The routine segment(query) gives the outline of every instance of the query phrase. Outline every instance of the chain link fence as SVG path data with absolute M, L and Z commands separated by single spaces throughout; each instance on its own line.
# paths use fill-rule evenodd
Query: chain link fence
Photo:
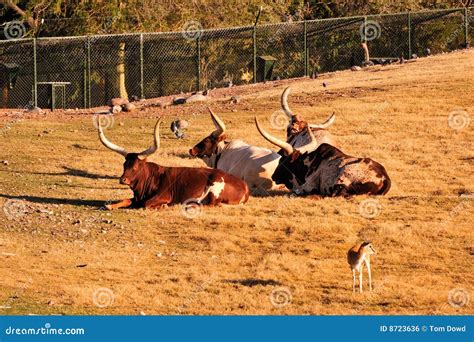
M 360 43 L 367 42 L 371 57 L 380 59 L 411 58 L 446 52 L 468 47 L 473 34 L 472 16 L 474 7 L 455 9 L 305 21 L 221 29 L 203 30 L 198 22 L 188 22 L 182 32 L 25 39 L 11 39 L 0 41 L 0 67 L 1 107 L 15 108 L 29 106 L 51 107 L 53 98 L 56 105 L 71 108 L 87 108 L 105 105 L 113 97 L 152 98 L 185 92 L 231 86 L 277 79 L 285 79 L 312 75 L 318 73 L 347 69 L 354 65 L 361 65 L 366 59 Z

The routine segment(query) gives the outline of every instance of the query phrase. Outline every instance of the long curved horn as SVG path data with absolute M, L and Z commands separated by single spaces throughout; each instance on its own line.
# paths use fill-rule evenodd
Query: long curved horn
M 214 113 L 210 107 L 208 107 L 209 113 L 210 111 L 211 118 L 216 128 L 216 130 L 210 134 L 215 138 L 219 138 L 218 137 L 225 133 L 226 129 L 225 125 L 221 119 L 216 115 Z
M 103 145 L 115 152 L 125 157 L 129 152 L 123 148 L 110 142 L 105 136 L 101 125 L 100 123 L 100 119 L 97 119 L 98 125 L 99 138 Z M 154 135 L 154 143 L 151 147 L 137 154 L 141 156 L 146 156 L 150 155 L 156 151 L 159 147 L 160 143 L 159 134 L 159 126 L 161 122 L 161 118 L 159 118 L 155 126 Z
M 315 129 L 319 128 L 320 129 L 326 129 L 333 124 L 336 118 L 336 116 L 334 112 L 326 121 L 321 124 L 309 124 L 310 128 Z
M 280 140 L 275 137 L 272 136 L 261 128 L 257 118 L 255 116 L 255 121 L 257 129 L 262 136 L 268 141 L 273 144 L 281 148 L 285 151 L 287 155 L 291 155 L 293 152 L 293 147 L 288 143 Z
M 307 130 L 307 132 L 310 138 L 310 142 L 306 145 L 303 146 L 297 149 L 302 153 L 310 152 L 314 150 L 318 147 L 318 143 L 316 138 L 313 133 L 310 127 L 308 125 Z
M 99 116 L 97 120 L 98 128 L 99 138 L 103 145 L 108 148 L 117 153 L 125 157 L 128 153 L 125 149 L 119 146 L 114 144 L 108 140 L 105 136 L 101 125 L 100 118 Z
M 290 118 L 288 119 L 292 119 L 293 115 L 288 105 L 288 96 L 290 92 L 290 87 L 287 87 L 283 92 L 281 98 L 281 106 L 286 115 Z
M 152 146 L 145 150 L 139 153 L 138 154 L 138 155 L 143 156 L 148 156 L 154 153 L 158 150 L 160 146 L 159 127 L 162 120 L 161 116 L 157 121 L 155 125 L 154 132 L 154 141 Z

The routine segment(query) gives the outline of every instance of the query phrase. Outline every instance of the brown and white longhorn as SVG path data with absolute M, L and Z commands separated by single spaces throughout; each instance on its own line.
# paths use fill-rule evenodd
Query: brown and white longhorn
M 121 184 L 128 185 L 133 192 L 133 197 L 105 206 L 109 210 L 128 207 L 137 208 L 141 207 L 148 208 L 159 208 L 165 205 L 185 203 L 192 201 L 205 205 L 234 204 L 246 203 L 249 196 L 249 191 L 245 182 L 238 178 L 220 170 L 204 168 L 174 167 L 166 167 L 147 161 L 146 157 L 157 151 L 160 145 L 159 132 L 160 118 L 155 125 L 153 146 L 139 153 L 131 153 L 121 147 L 110 142 L 105 136 L 99 120 L 98 125 L 99 138 L 103 145 L 115 152 L 125 157 L 124 170 L 120 180 Z
M 245 181 L 253 194 L 266 195 L 268 191 L 276 187 L 271 178 L 280 158 L 280 155 L 266 148 L 250 145 L 241 140 L 227 140 L 226 131 L 226 127 L 223 121 L 209 108 L 211 119 L 215 127 L 214 131 L 194 146 L 189 152 L 191 156 L 200 158 L 210 167 L 222 170 L 231 174 Z
M 274 137 L 262 129 L 257 119 L 255 118 L 257 129 L 263 137 L 271 143 L 281 148 L 283 155 L 272 177 L 276 184 L 283 184 L 297 195 L 314 195 L 322 197 L 347 196 L 364 194 L 371 195 L 385 195 L 390 188 L 391 182 L 385 169 L 382 165 L 369 158 L 358 158 L 347 155 L 335 147 L 326 143 L 319 144 L 309 127 L 306 128 L 311 142 L 297 149 L 290 144 Z

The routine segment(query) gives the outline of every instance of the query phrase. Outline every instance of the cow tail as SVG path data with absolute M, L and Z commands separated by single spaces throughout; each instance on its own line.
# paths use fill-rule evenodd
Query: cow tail
M 202 195 L 197 200 L 199 204 L 203 203 L 203 202 L 209 194 L 211 189 L 211 186 L 207 186 Z

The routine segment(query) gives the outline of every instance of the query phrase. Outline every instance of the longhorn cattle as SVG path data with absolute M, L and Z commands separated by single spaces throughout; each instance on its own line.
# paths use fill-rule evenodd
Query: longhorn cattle
M 238 204 L 247 202 L 249 195 L 249 191 L 246 183 L 236 177 L 219 170 L 204 168 L 174 167 L 166 167 L 147 161 L 146 157 L 154 153 L 159 147 L 159 127 L 161 119 L 156 122 L 154 134 L 154 145 L 140 153 L 131 153 L 109 141 L 105 136 L 99 120 L 98 125 L 99 138 L 103 145 L 115 152 L 125 157 L 124 170 L 119 183 L 129 186 L 133 192 L 133 198 L 105 206 L 108 210 L 127 207 L 137 208 L 141 207 L 148 208 L 159 208 L 165 205 L 185 203 L 189 201 L 210 205 L 229 204 Z
M 326 143 L 319 144 L 311 130 L 308 126 L 307 133 L 310 138 L 310 143 L 296 150 L 291 145 L 272 136 L 262 129 L 255 117 L 256 126 L 261 135 L 271 143 L 281 148 L 285 153 L 271 178 L 278 184 L 283 184 L 294 193 L 304 195 L 314 195 L 322 197 L 347 196 L 364 194 L 373 195 L 384 195 L 390 190 L 391 182 L 385 169 L 382 165 L 368 158 L 358 158 L 347 155 L 335 147 Z
M 295 148 L 298 148 L 306 145 L 310 143 L 310 138 L 307 133 L 307 127 L 310 127 L 317 140 L 320 144 L 326 143 L 337 147 L 338 144 L 334 137 L 326 129 L 334 123 L 336 117 L 333 113 L 323 124 L 310 124 L 299 115 L 293 113 L 289 107 L 288 102 L 288 96 L 290 92 L 290 87 L 287 87 L 283 92 L 281 96 L 281 106 L 284 113 L 288 116 L 289 122 L 287 129 L 287 142 Z M 279 152 L 282 154 L 283 150 Z
M 217 129 L 193 147 L 189 152 L 191 156 L 200 158 L 210 167 L 219 169 L 229 173 L 245 181 L 253 194 L 265 194 L 269 190 L 276 187 L 271 178 L 280 158 L 280 155 L 266 148 L 249 145 L 241 140 L 226 140 L 226 129 L 225 125 L 219 117 L 209 108 L 211 118 L 216 128 Z

